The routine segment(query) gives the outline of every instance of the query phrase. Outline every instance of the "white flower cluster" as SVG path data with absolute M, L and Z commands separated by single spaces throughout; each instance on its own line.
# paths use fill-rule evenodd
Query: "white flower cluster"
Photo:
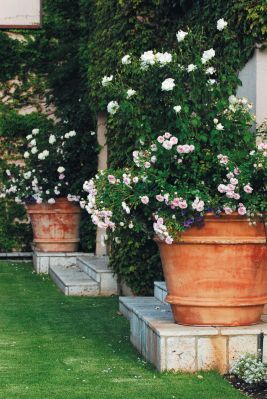
M 175 86 L 175 82 L 173 78 L 169 78 L 165 79 L 162 83 L 162 86 L 161 87 L 162 91 L 172 91 Z
M 257 356 L 249 354 L 243 355 L 235 362 L 230 370 L 230 373 L 235 375 L 239 378 L 246 382 L 246 383 L 251 384 L 263 382 L 267 380 L 267 365 L 257 359 Z
M 168 63 L 172 62 L 172 55 L 169 53 L 168 52 L 162 53 L 159 52 L 155 53 L 151 50 L 150 50 L 143 53 L 140 58 L 141 66 L 143 69 L 147 69 L 149 66 L 154 65 L 157 63 L 161 66 L 167 65 Z
M 188 34 L 189 33 L 182 30 L 179 30 L 176 35 L 177 40 L 178 42 L 182 42 Z
M 110 101 L 107 106 L 107 110 L 109 114 L 110 113 L 112 115 L 113 115 L 118 111 L 119 107 L 119 105 L 117 101 Z
M 104 76 L 102 79 L 102 86 L 105 87 L 109 85 L 112 81 L 113 79 L 113 75 L 109 75 L 111 76 Z
M 202 55 L 201 61 L 204 65 L 205 64 L 212 59 L 215 55 L 215 51 L 212 47 L 211 49 L 204 51 Z

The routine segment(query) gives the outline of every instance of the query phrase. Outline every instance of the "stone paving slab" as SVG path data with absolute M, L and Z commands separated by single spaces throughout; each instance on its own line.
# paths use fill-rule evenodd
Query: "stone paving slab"
M 75 265 L 70 266 L 58 265 L 54 265 L 49 268 L 49 273 L 52 279 L 57 285 L 60 289 L 65 295 L 80 296 L 95 296 L 99 295 L 99 284 L 90 278 L 87 274 L 82 271 Z
M 203 370 L 217 369 L 222 373 L 228 372 L 234 361 L 243 354 L 248 352 L 254 354 L 258 352 L 259 338 L 260 334 L 264 333 L 263 360 L 267 362 L 267 323 L 263 322 L 255 326 L 241 327 L 207 327 L 187 326 L 179 325 L 174 323 L 171 311 L 170 306 L 153 297 L 120 297 L 120 312 L 130 321 L 131 339 L 132 343 L 145 358 L 156 366 L 159 371 L 170 370 L 192 372 Z

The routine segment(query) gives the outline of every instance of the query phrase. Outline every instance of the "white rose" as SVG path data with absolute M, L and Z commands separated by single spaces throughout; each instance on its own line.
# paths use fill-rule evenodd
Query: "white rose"
M 48 204 L 54 204 L 55 203 L 55 199 L 54 198 L 50 198 L 49 200 L 48 198 Z
M 189 64 L 187 68 L 187 72 L 189 72 L 194 71 L 197 67 L 197 66 L 193 64 Z
M 29 144 L 32 146 L 36 146 L 36 140 L 34 139 L 32 140 L 31 140 Z
M 172 89 L 176 86 L 175 85 L 174 79 L 170 78 L 165 79 L 162 83 L 162 86 L 161 87 L 162 91 L 169 91 L 174 90 Z
M 217 30 L 221 31 L 229 24 L 222 18 L 218 20 L 217 23 Z
M 31 171 L 29 171 L 23 174 L 23 175 L 25 179 L 30 179 L 31 175 Z
M 30 154 L 27 150 L 24 154 L 24 158 L 26 159 L 29 158 Z
M 65 168 L 61 166 L 59 168 L 58 166 L 57 172 L 61 174 L 62 173 L 65 171 Z
M 212 48 L 203 52 L 201 60 L 204 65 L 206 63 L 215 56 L 215 50 Z
M 51 145 L 55 143 L 56 142 L 56 138 L 54 134 L 53 136 L 52 133 L 49 138 L 49 144 L 51 144 Z
M 32 134 L 36 135 L 39 134 L 39 129 L 33 129 L 32 132 Z
M 216 80 L 214 79 L 208 79 L 208 82 L 206 82 L 210 85 L 214 85 L 216 82 Z
M 76 136 L 77 132 L 76 134 L 76 131 L 73 130 L 68 133 L 68 137 L 72 137 Z
M 44 150 L 43 152 L 43 156 L 46 157 L 49 155 L 49 151 L 48 150 Z
M 31 152 L 32 154 L 36 154 L 38 151 L 37 147 L 32 147 Z
M 224 126 L 220 123 L 219 122 L 216 126 L 216 129 L 220 131 L 224 130 Z
M 32 135 L 30 134 L 31 135 L 27 135 L 26 138 L 28 141 L 32 139 Z
M 175 106 L 173 108 L 176 113 L 180 113 L 181 109 L 181 106 L 179 105 Z
M 108 103 L 107 108 L 108 113 L 112 114 L 113 116 L 116 113 L 119 108 L 119 105 L 117 101 L 112 101 Z
M 126 55 L 122 57 L 121 61 L 123 65 L 127 65 L 132 63 L 131 62 L 130 55 Z
M 159 53 L 156 53 L 155 57 L 156 61 L 157 61 L 163 66 L 171 62 L 172 62 L 172 56 L 171 54 L 167 52 L 163 53 L 157 52 Z
M 179 30 L 176 35 L 177 39 L 178 43 L 179 42 L 183 41 L 188 34 L 189 33 L 181 30 Z
M 211 75 L 215 73 L 216 71 L 217 70 L 213 67 L 208 67 L 210 68 L 207 68 L 205 73 Z
M 109 84 L 113 79 L 113 75 L 109 75 L 111 76 L 104 76 L 102 80 L 102 86 L 104 86 L 104 87 L 109 85 Z
M 155 56 L 152 50 L 150 50 L 143 53 L 140 58 L 141 64 L 142 67 L 145 68 L 149 65 L 154 65 L 156 60 L 155 61 Z
M 129 98 L 136 94 L 136 91 L 132 89 L 128 89 L 127 92 L 127 98 Z

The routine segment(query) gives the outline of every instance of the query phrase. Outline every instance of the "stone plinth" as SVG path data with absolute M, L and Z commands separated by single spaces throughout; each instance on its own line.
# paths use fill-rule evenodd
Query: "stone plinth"
M 247 352 L 253 354 L 257 353 L 260 334 L 264 333 L 263 360 L 267 362 L 267 317 L 263 315 L 263 322 L 255 326 L 243 327 L 199 327 L 178 325 L 174 323 L 170 306 L 161 302 L 153 297 L 120 297 L 120 312 L 130 321 L 131 341 L 144 358 L 156 366 L 159 371 L 171 370 L 189 372 L 195 372 L 201 370 L 208 370 L 215 369 L 222 373 L 228 372 L 234 361 Z

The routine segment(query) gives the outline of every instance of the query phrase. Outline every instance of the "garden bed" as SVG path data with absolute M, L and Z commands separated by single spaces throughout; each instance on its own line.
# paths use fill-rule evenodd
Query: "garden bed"
M 254 399 L 266 399 L 267 397 L 267 382 L 265 382 L 258 384 L 249 384 L 243 381 L 232 375 L 226 375 L 225 377 L 230 383 L 233 386 L 240 391 L 245 393 L 248 396 Z

